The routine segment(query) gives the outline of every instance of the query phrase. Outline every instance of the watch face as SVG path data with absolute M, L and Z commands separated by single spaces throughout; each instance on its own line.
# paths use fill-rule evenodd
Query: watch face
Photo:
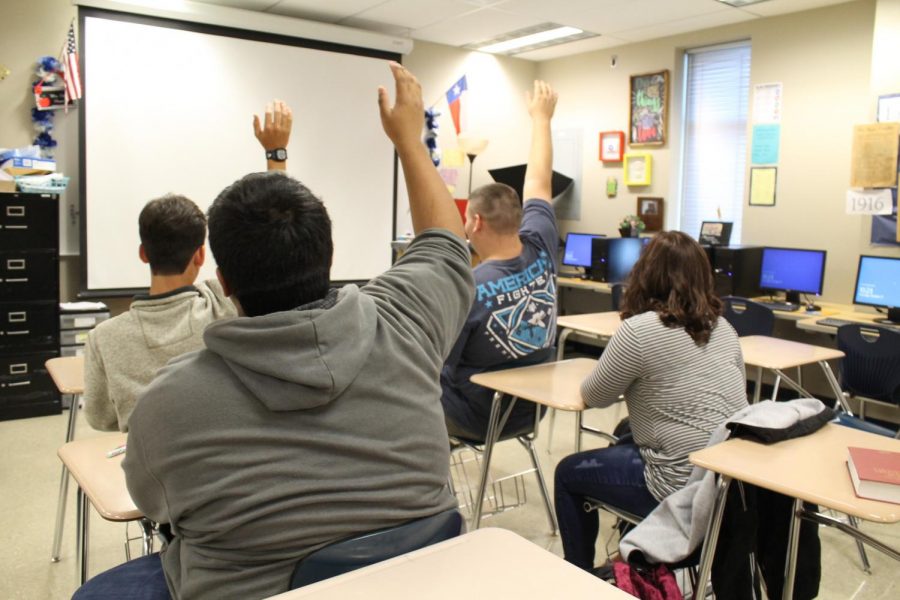
M 283 161 L 287 159 L 287 154 L 286 149 L 282 148 L 277 148 L 272 153 L 274 160 Z

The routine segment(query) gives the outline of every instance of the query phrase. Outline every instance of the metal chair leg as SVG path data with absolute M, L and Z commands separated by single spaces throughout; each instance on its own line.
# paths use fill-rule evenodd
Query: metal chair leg
M 79 581 L 79 585 L 83 585 L 87 581 L 88 565 L 89 535 L 89 512 L 90 504 L 80 486 L 77 491 L 76 500 L 77 511 L 76 522 L 76 560 L 78 568 Z
M 65 512 L 67 501 L 69 475 L 67 467 L 63 464 L 61 471 L 57 511 L 52 550 L 51 553 L 51 562 L 59 562 L 62 537 L 64 528 Z M 66 443 L 71 442 L 74 438 L 79 399 L 78 395 L 72 395 L 70 404 L 66 438 Z
M 494 444 L 499 434 L 498 422 L 500 417 L 500 413 L 502 396 L 501 392 L 496 392 L 493 397 L 482 461 L 482 468 L 477 497 L 475 503 L 472 521 L 472 529 L 477 530 L 480 525 L 483 504 L 489 472 L 490 462 Z
M 867 555 L 866 550 L 861 540 L 857 537 L 854 537 L 856 543 L 862 566 L 863 571 L 868 574 L 871 574 L 871 567 Z M 858 520 L 855 516 L 848 515 L 848 520 L 851 527 L 858 530 L 859 528 Z
M 796 565 L 797 551 L 799 543 L 799 537 L 803 504 L 801 499 L 794 499 L 792 507 L 792 512 L 789 530 L 789 544 L 786 558 L 783 594 L 782 596 L 784 600 L 791 600 L 793 597 L 793 592 L 796 570 Z
M 722 518 L 727 498 L 728 489 L 732 478 L 722 475 L 719 479 L 716 495 L 701 554 L 700 568 L 697 583 L 693 595 L 694 600 L 705 598 L 705 591 L 710 578 L 713 559 L 720 530 Z
M 753 395 L 753 404 L 759 403 L 761 396 L 761 390 L 763 382 L 763 371 L 762 367 L 757 367 L 757 372 Z
M 142 556 L 148 556 L 153 553 L 153 549 L 154 545 L 153 540 L 153 524 L 148 518 L 140 518 L 139 523 L 142 533 Z
M 550 525 L 552 535 L 557 535 L 559 529 L 558 524 L 552 503 L 549 497 L 549 493 L 540 465 L 534 443 L 528 438 L 523 436 L 517 438 L 528 451 L 536 474 Z

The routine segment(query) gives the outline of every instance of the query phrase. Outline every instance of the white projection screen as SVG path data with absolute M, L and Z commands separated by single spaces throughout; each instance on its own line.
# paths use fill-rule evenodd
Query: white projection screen
M 335 248 L 332 281 L 368 280 L 390 266 L 395 217 L 395 154 L 380 125 L 375 92 L 380 84 L 392 89 L 387 60 L 400 58 L 387 52 L 340 48 L 287 37 L 89 9 L 81 9 L 84 96 L 81 115 L 82 291 L 87 296 L 126 294 L 149 285 L 149 268 L 138 259 L 138 214 L 147 201 L 170 192 L 188 196 L 205 211 L 222 189 L 248 172 L 266 170 L 264 152 L 253 134 L 251 115 L 263 113 L 266 103 L 274 98 L 285 100 L 294 110 L 294 124 L 288 151 L 288 173 L 306 184 L 325 204 L 332 219 Z M 214 259 L 209 251 L 201 278 L 214 277 Z

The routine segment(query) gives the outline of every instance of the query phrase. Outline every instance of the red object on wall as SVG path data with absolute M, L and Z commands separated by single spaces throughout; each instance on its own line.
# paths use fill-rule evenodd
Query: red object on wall
M 464 224 L 465 224 L 466 220 L 466 211 L 468 203 L 468 199 L 455 199 L 454 201 L 459 211 Z

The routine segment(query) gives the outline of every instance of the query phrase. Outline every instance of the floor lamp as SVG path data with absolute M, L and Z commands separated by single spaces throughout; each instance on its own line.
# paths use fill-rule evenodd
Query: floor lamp
M 484 151 L 489 141 L 485 138 L 465 136 L 460 136 L 458 139 L 459 148 L 466 154 L 470 162 L 470 169 L 468 187 L 468 193 L 467 198 L 471 196 L 472 186 L 472 178 L 474 161 L 477 156 Z

